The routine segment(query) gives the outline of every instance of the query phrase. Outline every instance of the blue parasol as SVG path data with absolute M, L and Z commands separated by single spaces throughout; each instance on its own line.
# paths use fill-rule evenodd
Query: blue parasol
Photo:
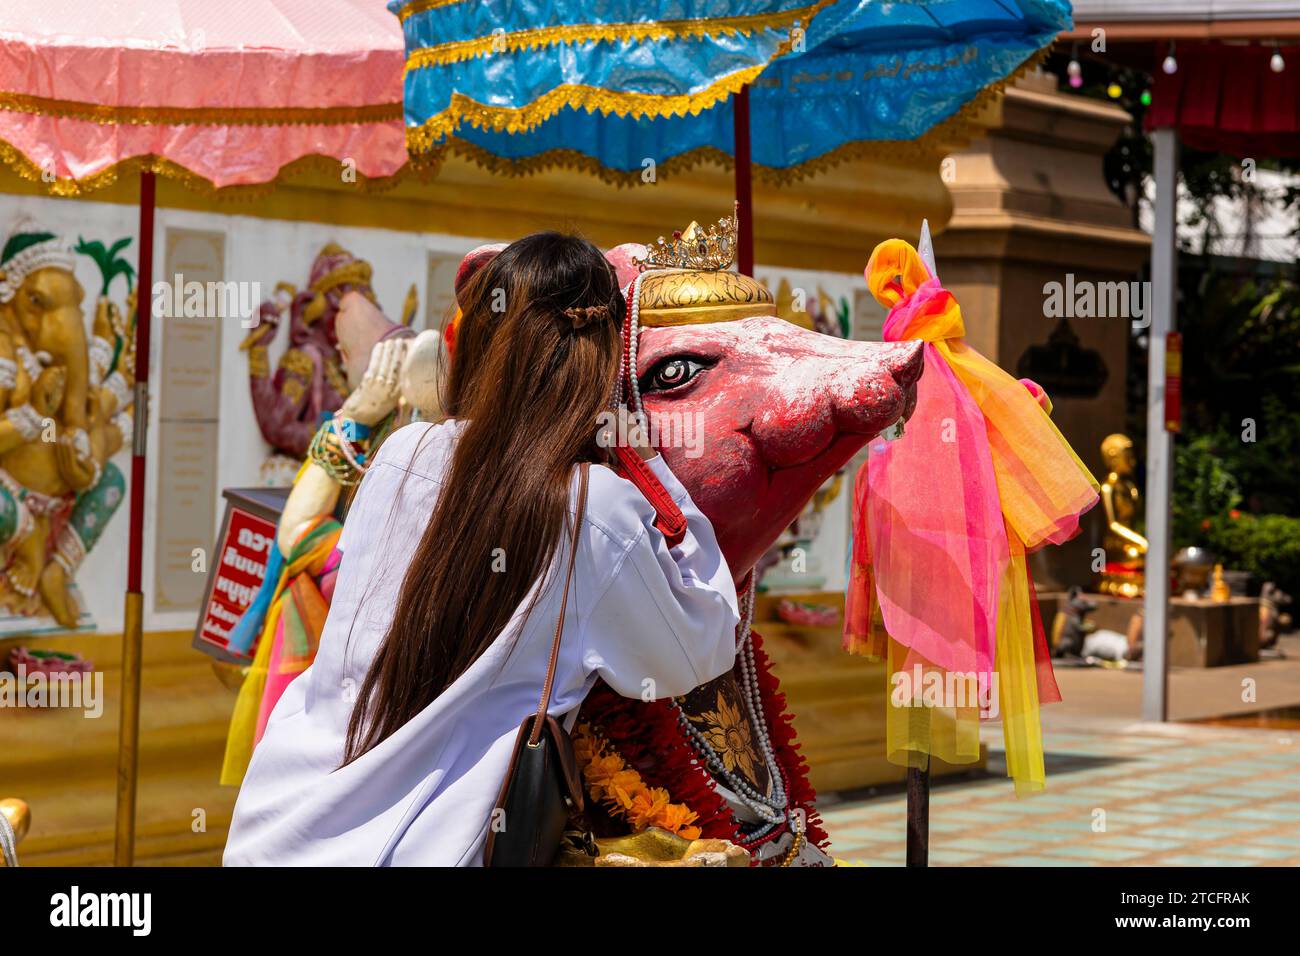
M 388 6 L 402 21 L 406 47 L 404 103 L 408 151 L 415 166 L 433 167 L 451 150 L 470 157 L 495 171 L 519 174 L 551 166 L 570 166 L 619 182 L 638 182 L 652 166 L 656 176 L 706 159 L 737 164 L 737 193 L 746 223 L 750 169 L 761 178 L 786 182 L 858 154 L 924 148 L 924 138 L 948 134 L 982 98 L 1036 58 L 1071 21 L 1067 0 L 555 0 L 392 0 Z
M 522 172 L 557 164 L 584 166 L 612 178 L 638 178 L 651 158 L 659 168 L 731 155 L 734 147 L 731 95 L 751 86 L 752 159 L 757 175 L 784 180 L 873 145 L 914 141 L 962 113 L 988 87 L 1004 82 L 1071 23 L 1066 0 L 637 0 L 393 0 L 389 6 L 402 20 L 407 52 L 404 94 L 409 153 L 417 163 L 433 160 L 450 147 Z

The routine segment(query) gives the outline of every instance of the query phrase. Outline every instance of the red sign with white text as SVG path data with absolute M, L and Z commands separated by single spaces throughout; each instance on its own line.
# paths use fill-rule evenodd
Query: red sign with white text
M 220 542 L 212 575 L 212 584 L 199 633 L 200 640 L 226 651 L 230 634 L 262 585 L 271 551 L 275 544 L 276 524 L 231 506 L 225 532 Z

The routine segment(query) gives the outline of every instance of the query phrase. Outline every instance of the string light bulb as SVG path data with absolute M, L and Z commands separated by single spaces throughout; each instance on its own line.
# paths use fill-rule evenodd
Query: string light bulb
M 1123 92 L 1121 85 L 1117 82 L 1111 82 L 1107 88 L 1107 94 L 1112 99 L 1118 99 L 1122 96 Z
M 1176 46 L 1171 42 L 1170 51 L 1163 61 L 1162 66 L 1163 72 L 1168 75 L 1172 75 L 1177 72 L 1178 66 L 1175 54 Z
M 1069 85 L 1073 88 L 1078 89 L 1083 85 L 1081 65 L 1077 57 L 1077 42 L 1072 49 L 1071 58 L 1067 66 L 1067 72 Z
M 1270 69 L 1273 73 L 1278 74 L 1282 73 L 1285 69 L 1285 61 L 1278 48 L 1275 47 L 1269 62 Z

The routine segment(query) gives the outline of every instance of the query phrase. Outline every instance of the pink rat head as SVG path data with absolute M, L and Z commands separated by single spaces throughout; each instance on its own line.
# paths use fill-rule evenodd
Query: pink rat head
M 735 577 L 742 579 L 812 497 L 819 487 L 880 431 L 911 414 L 923 362 L 921 342 L 860 343 L 802 329 L 779 318 L 771 294 L 753 279 L 720 269 L 658 269 L 642 273 L 639 260 L 651 250 L 629 242 L 606 253 L 628 292 L 639 291 L 635 368 L 638 388 L 661 454 L 712 524 Z M 503 246 L 483 246 L 468 254 L 457 278 L 457 290 Z M 695 226 L 674 238 L 675 243 L 714 241 Z M 728 250 L 715 249 L 720 265 Z
M 661 452 L 711 523 L 736 578 L 741 580 L 826 480 L 879 432 L 911 413 L 915 404 L 915 387 L 923 367 L 921 342 L 877 343 L 848 341 L 803 329 L 777 317 L 770 293 L 752 279 L 728 272 L 669 270 L 646 273 L 640 281 L 636 357 L 637 386 Z

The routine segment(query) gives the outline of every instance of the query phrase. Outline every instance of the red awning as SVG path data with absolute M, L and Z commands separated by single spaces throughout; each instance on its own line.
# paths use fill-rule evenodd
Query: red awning
M 1239 157 L 1300 156 L 1300 46 L 1278 47 L 1286 66 L 1279 74 L 1271 70 L 1270 61 L 1275 49 L 1272 45 L 1200 44 L 1179 43 L 1174 51 L 1178 67 L 1174 74 L 1165 74 L 1159 65 L 1169 50 L 1161 45 L 1153 74 L 1152 104 L 1146 115 L 1146 128 L 1176 127 L 1183 142 L 1196 149 L 1225 153 Z

